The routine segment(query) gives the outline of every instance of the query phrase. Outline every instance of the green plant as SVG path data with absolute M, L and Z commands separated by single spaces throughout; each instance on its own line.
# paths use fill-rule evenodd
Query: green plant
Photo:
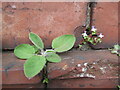
M 116 87 L 120 90 L 120 85 L 119 85 Z
M 26 77 L 30 79 L 31 78 L 37 75 L 42 69 L 46 67 L 46 63 L 49 62 L 60 62 L 61 60 L 60 56 L 57 54 L 55 53 L 60 52 L 64 52 L 70 50 L 73 46 L 75 42 L 76 38 L 75 39 L 74 35 L 63 35 L 54 39 L 52 42 L 52 49 L 48 49 L 44 50 L 44 45 L 42 39 L 37 35 L 31 32 L 29 35 L 29 38 L 34 45 L 24 44 L 19 45 L 15 48 L 14 53 L 18 58 L 23 59 L 27 59 L 24 64 L 24 73 Z M 43 83 L 48 83 L 48 79 L 46 77 L 43 81 Z
M 117 44 L 115 45 L 114 46 L 112 49 L 108 49 L 112 52 L 110 53 L 117 54 L 119 57 L 120 55 L 120 53 L 118 51 L 120 50 L 120 46 Z
M 43 83 L 48 83 L 49 82 L 48 78 L 45 78 L 43 81 Z
M 84 39 L 81 44 L 80 43 L 79 47 L 83 47 L 81 45 L 90 44 L 95 45 L 102 42 L 102 38 L 105 36 L 101 34 L 103 33 L 98 34 L 100 33 L 97 33 L 97 30 L 93 25 L 91 29 L 90 27 L 85 30 L 83 34 L 82 32 L 83 39 Z

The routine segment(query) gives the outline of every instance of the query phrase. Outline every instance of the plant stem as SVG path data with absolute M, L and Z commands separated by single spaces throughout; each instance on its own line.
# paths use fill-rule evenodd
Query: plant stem
M 46 65 L 43 69 L 43 81 L 47 79 L 48 79 L 47 68 L 48 61 L 47 63 L 46 61 Z M 44 83 L 45 87 L 46 89 L 47 87 L 47 82 Z

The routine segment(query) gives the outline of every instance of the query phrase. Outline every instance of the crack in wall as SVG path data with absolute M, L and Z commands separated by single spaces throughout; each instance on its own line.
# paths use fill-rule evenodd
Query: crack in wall
M 85 24 L 86 30 L 87 28 L 92 26 L 92 20 L 93 16 L 92 18 L 93 14 L 93 7 L 95 3 L 96 2 L 88 2 L 87 4 L 86 17 L 86 24 L 85 22 L 86 26 Z M 47 83 L 45 86 L 45 90 L 47 89 L 48 85 Z M 49 70 L 45 71 L 48 72 L 48 71 Z M 44 73 L 43 72 L 43 74 L 44 74 Z M 48 79 L 48 76 L 47 77 Z
M 87 6 L 86 17 L 86 28 L 93 26 L 92 25 L 93 12 L 94 7 L 96 3 L 97 2 L 89 2 L 88 4 L 87 2 Z
M 90 25 L 91 15 L 90 16 L 91 12 L 91 9 L 90 4 L 91 6 L 91 2 L 90 2 L 88 3 L 87 4 L 86 18 L 86 27 L 87 29 Z

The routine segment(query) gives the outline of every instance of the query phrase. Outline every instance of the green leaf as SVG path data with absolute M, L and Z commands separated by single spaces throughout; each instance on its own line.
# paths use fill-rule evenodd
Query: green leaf
M 29 38 L 31 41 L 37 48 L 42 49 L 44 48 L 44 45 L 42 39 L 37 35 L 31 32 L 29 35 Z
M 111 53 L 119 54 L 118 53 L 118 51 L 116 50 L 112 50 Z
M 62 35 L 62 36 L 55 38 L 52 42 L 52 48 L 55 49 L 56 52 L 62 52 L 70 50 L 73 46 L 76 40 L 77 39 L 73 36 L 75 35 Z
M 54 53 L 47 53 L 47 56 L 46 57 L 47 61 L 52 62 L 60 62 L 61 60 L 61 58 L 59 57 L 60 56 Z
M 96 32 L 92 32 L 92 35 L 94 35 L 98 32 L 94 31 Z
M 19 45 L 15 48 L 14 53 L 18 58 L 23 59 L 27 59 L 31 57 L 31 55 L 32 57 L 35 52 L 35 49 L 31 46 L 28 44 L 22 44 L 20 45 Z
M 116 50 L 120 50 L 120 46 L 117 44 L 118 45 L 114 45 L 114 49 Z
M 85 41 L 82 42 L 84 45 L 87 44 Z
M 38 52 L 40 50 L 35 46 L 33 44 L 33 46 L 35 50 L 35 52 Z
M 92 43 L 94 42 L 93 39 L 90 39 L 89 42 Z
M 99 38 L 97 38 L 96 41 L 96 43 L 101 43 L 103 41 Z
M 46 77 L 43 81 L 43 83 L 48 83 L 49 81 L 48 77 L 47 79 Z
M 34 56 L 30 58 L 25 62 L 24 67 L 24 71 L 25 75 L 27 78 L 31 78 L 38 74 L 44 67 L 46 63 L 46 60 L 44 56 Z
M 82 48 L 83 45 L 79 44 L 79 46 L 78 44 L 79 48 Z
M 86 39 L 89 38 L 87 37 L 89 36 L 86 36 L 82 38 Z
M 90 37 L 87 38 L 88 42 L 89 41 L 93 39 Z

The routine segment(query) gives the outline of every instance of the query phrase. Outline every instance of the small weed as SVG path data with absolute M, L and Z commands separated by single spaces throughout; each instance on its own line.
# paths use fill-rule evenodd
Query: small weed
M 108 50 L 112 51 L 111 52 L 111 53 L 116 54 L 119 56 L 120 56 L 119 49 L 120 51 L 120 47 L 117 43 L 115 46 L 114 44 L 114 47 Z
M 46 63 L 48 62 L 52 62 L 57 63 L 55 62 L 60 62 L 61 60 L 60 56 L 56 53 L 59 52 L 64 52 L 70 50 L 73 46 L 75 42 L 76 38 L 75 39 L 74 35 L 63 35 L 54 39 L 52 42 L 52 49 L 48 49 L 44 50 L 44 44 L 41 38 L 37 35 L 31 32 L 29 35 L 29 38 L 34 45 L 24 44 L 19 45 L 14 49 L 14 53 L 18 58 L 23 59 L 27 59 L 24 64 L 24 73 L 26 77 L 30 79 L 37 75 L 42 69 L 43 71 L 43 68 L 46 68 Z M 43 83 L 48 83 L 48 79 L 46 76 L 45 79 L 44 78 Z
M 79 44 L 79 48 L 80 48 L 84 45 L 88 44 L 97 45 L 97 44 L 102 42 L 102 38 L 105 36 L 101 33 L 98 33 L 96 28 L 95 28 L 93 25 L 91 29 L 90 27 L 85 30 L 83 34 L 82 32 L 83 39 L 84 39 L 80 45 Z

